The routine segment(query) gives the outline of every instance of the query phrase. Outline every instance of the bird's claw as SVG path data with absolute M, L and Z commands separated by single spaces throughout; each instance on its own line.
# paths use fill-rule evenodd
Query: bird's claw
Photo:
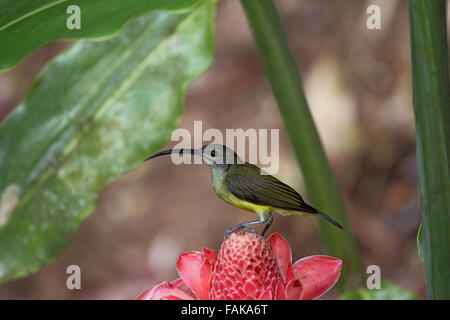
M 244 227 L 233 227 L 224 232 L 224 240 L 228 239 L 231 234 L 235 231 L 240 230 L 247 231 L 253 233 L 255 235 L 257 234 L 255 230 L 250 228 Z

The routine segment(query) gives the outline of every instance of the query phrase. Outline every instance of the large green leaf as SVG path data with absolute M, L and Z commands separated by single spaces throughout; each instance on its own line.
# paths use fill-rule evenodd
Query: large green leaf
M 199 0 L 72 0 L 0 0 L 0 72 L 10 69 L 34 51 L 43 45 L 55 40 L 66 39 L 95 38 L 109 36 L 117 32 L 130 18 L 151 10 L 185 10 L 190 8 Z M 67 12 L 67 8 L 72 5 L 79 6 L 81 13 L 81 29 L 68 30 L 66 20 L 72 16 L 71 11 Z
M 0 128 L 0 238 L 0 281 L 16 278 L 37 270 L 57 256 L 66 246 L 82 220 L 93 211 L 98 194 L 105 184 L 120 175 L 137 167 L 147 155 L 155 151 L 165 143 L 181 117 L 184 95 L 189 84 L 210 66 L 213 55 L 213 35 L 212 26 L 214 3 L 207 1 L 187 14 L 181 15 L 158 12 L 147 14 L 132 22 L 115 38 L 102 42 L 79 41 L 48 65 L 40 75 L 23 103 L 8 117 Z

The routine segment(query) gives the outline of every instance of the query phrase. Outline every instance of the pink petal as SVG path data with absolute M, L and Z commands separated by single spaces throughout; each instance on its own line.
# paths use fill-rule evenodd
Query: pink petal
M 301 298 L 304 300 L 314 299 L 319 297 L 332 288 L 339 279 L 342 262 L 340 259 L 328 256 L 320 255 L 316 255 L 303 258 L 297 261 L 293 266 L 294 277 L 300 281 L 304 291 Z
M 151 297 L 150 292 L 151 294 L 151 289 L 147 290 L 146 290 L 139 294 L 135 299 L 136 300 L 152 300 Z
M 286 299 L 289 300 L 299 300 L 301 299 L 304 292 L 302 284 L 299 279 L 292 279 L 288 284 L 286 290 Z
M 178 273 L 183 280 L 196 296 L 199 300 L 203 300 L 208 299 L 209 286 L 208 286 L 211 273 L 211 265 L 204 263 L 206 260 L 202 253 L 198 252 L 188 252 L 180 255 L 177 261 L 176 266 Z
M 205 259 L 203 265 L 202 265 L 200 274 L 201 278 L 201 285 L 205 299 L 209 300 L 209 294 L 211 283 L 211 277 L 214 266 L 217 260 L 217 255 L 215 251 L 211 249 L 205 248 L 203 248 L 202 252 Z
M 292 264 L 292 258 L 291 249 L 288 242 L 278 233 L 273 233 L 267 240 L 271 247 L 273 255 L 274 255 L 281 273 L 284 283 L 287 283 L 294 278 L 292 267 L 291 262 Z
M 285 286 L 282 281 L 280 281 L 277 283 L 275 295 L 275 300 L 286 300 L 286 290 Z
M 261 294 L 258 298 L 257 300 L 272 300 L 272 293 L 270 289 L 265 290 L 262 294 L 261 292 Z
M 184 300 L 182 299 L 181 299 L 178 297 L 171 295 L 172 296 L 167 296 L 161 299 L 162 300 Z
M 165 300 L 169 297 L 173 297 L 180 300 L 192 300 L 195 298 L 182 289 L 175 286 L 179 283 L 174 284 L 166 282 L 164 282 L 154 287 L 151 290 L 147 290 L 141 293 L 135 300 Z M 172 300 L 174 299 L 169 299 Z
M 183 281 L 181 278 L 177 278 L 177 279 L 170 282 L 173 286 L 184 291 L 191 296 L 195 296 L 194 295 L 190 289 Z
M 201 267 L 200 274 L 200 284 L 202 291 L 202 299 L 209 300 L 209 294 L 211 282 L 211 277 L 213 266 L 210 261 L 210 260 L 205 259 Z
M 189 289 L 186 285 L 181 278 L 178 278 L 174 280 L 169 283 L 176 287 L 181 289 L 182 288 L 186 288 L 188 291 Z
M 214 265 L 217 259 L 217 254 L 214 250 L 206 248 L 203 248 L 202 252 L 205 258 L 209 261 L 210 261 L 211 265 Z

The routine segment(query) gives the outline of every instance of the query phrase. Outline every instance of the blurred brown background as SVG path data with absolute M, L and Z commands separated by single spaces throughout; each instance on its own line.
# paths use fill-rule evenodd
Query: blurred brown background
M 421 297 L 425 297 L 424 268 L 417 255 L 416 234 L 420 222 L 411 84 L 407 0 L 364 1 L 360 0 L 277 0 L 277 4 L 301 73 L 308 100 L 347 208 L 352 231 L 357 239 L 366 265 L 375 264 L 381 266 L 382 280 L 391 280 L 412 290 Z M 0 285 L 0 299 L 30 298 L 45 299 L 131 299 L 161 281 L 176 279 L 175 261 L 179 253 L 208 247 L 218 251 L 224 230 L 241 222 L 252 220 L 254 216 L 234 208 L 220 200 L 211 189 L 209 168 L 199 165 L 175 166 L 168 159 L 160 158 L 144 165 L 106 187 L 99 198 L 97 210 L 85 220 L 67 250 L 55 261 L 29 277 Z M 305 195 L 305 188 L 267 80 L 264 75 L 242 8 L 238 0 L 224 0 L 219 3 L 216 19 L 216 55 L 212 68 L 191 87 L 187 96 L 185 110 L 180 127 L 193 130 L 193 120 L 203 120 L 203 130 L 209 128 L 280 128 L 280 169 L 277 176 Z M 4 118 L 23 98 L 32 81 L 44 64 L 69 44 L 62 42 L 45 46 L 12 71 L 0 75 L 0 119 Z M 291 243 L 294 261 L 307 255 L 324 253 L 314 219 L 281 217 L 277 215 L 269 233 L 278 231 Z M 382 30 L 366 29 L 366 9 L 371 3 L 381 6 Z M 81 266 L 82 290 L 66 289 L 66 267 L 72 264 Z M 336 297 L 334 292 L 325 297 Z

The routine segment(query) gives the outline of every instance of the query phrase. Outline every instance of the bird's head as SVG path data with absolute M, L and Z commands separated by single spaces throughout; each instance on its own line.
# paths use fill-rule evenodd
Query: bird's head
M 224 145 L 218 144 L 210 144 L 202 147 L 202 156 L 203 160 L 207 165 L 212 166 L 227 167 L 232 164 L 236 164 L 240 160 L 236 153 L 232 150 Z
M 213 168 L 220 168 L 224 169 L 228 168 L 231 164 L 242 163 L 242 161 L 233 150 L 223 145 L 219 144 L 210 144 L 198 149 L 171 149 L 162 151 L 155 154 L 151 156 L 146 159 L 147 160 L 164 155 L 179 153 L 177 154 L 189 153 L 197 156 L 201 156 L 204 162 L 209 166 Z

